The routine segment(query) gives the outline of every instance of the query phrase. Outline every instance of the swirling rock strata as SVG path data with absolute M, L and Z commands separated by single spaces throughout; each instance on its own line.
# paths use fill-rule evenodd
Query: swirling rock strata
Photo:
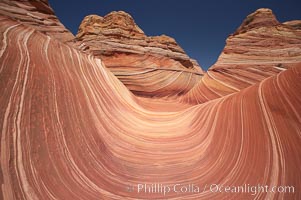
M 301 37 L 300 20 L 288 22 L 282 24 L 278 22 L 276 18 L 270 9 L 259 9 L 247 17 L 239 28 L 227 39 L 225 48 L 215 64 L 208 70 L 204 77 L 183 99 L 184 102 L 200 103 L 236 92 L 244 88 L 248 87 L 280 72 L 287 69 L 296 63 L 301 62 Z
M 29 26 L 7 17 L 0 16 L 0 142 L 1 147 L 0 166 L 0 199 L 9 200 L 33 200 L 62 199 L 66 200 L 133 199 L 234 199 L 301 199 L 301 176 L 300 172 L 301 160 L 301 63 L 295 64 L 275 75 L 236 93 L 193 106 L 177 102 L 169 103 L 163 99 L 150 109 L 145 104 L 154 102 L 149 98 L 141 99 L 134 95 L 105 67 L 100 59 L 80 51 Z M 252 186 L 290 186 L 295 188 L 293 192 L 231 192 L 213 192 L 208 188 L 212 184 L 220 184 L 226 186 L 241 186 L 245 184 Z M 157 184 L 171 186 L 176 184 L 185 185 L 193 184 L 201 188 L 199 192 L 152 192 L 137 192 L 137 184 Z
M 14 0 L 0 0 L 0 15 L 8 16 L 13 19 L 21 22 L 41 32 L 51 36 L 61 41 L 66 42 L 74 39 L 74 35 L 68 30 L 65 27 L 58 19 L 54 13 L 53 9 L 49 5 L 47 0 L 24 0 L 20 1 Z
M 78 34 L 76 35 L 75 44 L 80 49 L 102 59 L 107 68 L 111 70 L 117 78 L 123 82 L 134 94 L 142 96 L 168 96 L 181 95 L 187 92 L 201 79 L 203 72 L 197 62 L 187 56 L 182 48 L 178 45 L 174 39 L 165 35 L 150 37 L 146 36 L 142 30 L 138 26 L 130 15 L 122 11 L 114 11 L 103 17 L 95 15 L 90 15 L 84 18 L 79 28 Z

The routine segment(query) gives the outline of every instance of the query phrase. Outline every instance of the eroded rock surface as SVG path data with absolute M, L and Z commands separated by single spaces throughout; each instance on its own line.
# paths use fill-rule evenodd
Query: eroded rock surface
M 16 0 L 0 0 L 0 15 L 8 16 L 12 19 L 20 22 L 37 30 L 61 41 L 66 42 L 74 39 L 74 35 L 68 30 L 65 27 L 58 19 L 54 13 L 53 9 L 49 5 L 47 0 L 24 0 L 20 1 Z
M 138 95 L 145 96 L 168 96 L 181 95 L 189 91 L 201 78 L 204 73 L 196 61 L 188 57 L 182 48 L 178 45 L 174 39 L 165 35 L 150 37 L 146 36 L 142 30 L 138 26 L 130 15 L 122 11 L 114 11 L 103 17 L 95 15 L 90 15 L 84 18 L 79 28 L 78 34 L 76 36 L 75 44 L 80 49 L 102 59 L 105 65 L 133 92 Z
M 219 72 L 209 71 L 205 80 L 208 91 L 200 94 L 208 97 L 215 87 L 224 91 L 254 77 L 248 88 L 237 88 L 236 93 L 211 100 L 208 98 L 206 103 L 195 105 L 187 104 L 162 98 L 137 97 L 105 67 L 101 59 L 72 47 L 33 26 L 7 16 L 0 15 L 0 153 L 0 199 L 9 200 L 34 200 L 61 199 L 65 200 L 134 199 L 185 199 L 189 200 L 212 199 L 301 199 L 301 176 L 300 172 L 301 160 L 301 63 L 285 62 L 289 66 L 275 68 L 275 73 L 271 72 L 272 65 L 266 66 L 266 74 L 261 65 L 249 74 L 241 68 L 238 75 L 227 76 Z M 215 184 L 233 187 L 242 187 L 246 184 L 253 188 L 257 186 L 280 187 L 278 192 L 235 192 L 212 192 L 209 187 Z M 151 192 L 154 184 L 171 187 L 170 192 Z M 138 184 L 146 184 L 147 189 L 138 191 Z M 186 192 L 177 192 L 183 187 L 191 188 Z M 238 80 L 232 84 L 231 80 Z M 282 61 L 287 60 L 285 56 Z
M 300 19 L 282 24 L 278 22 L 271 9 L 259 9 L 251 14 L 245 19 L 240 27 L 231 35 L 227 39 L 225 48 L 214 65 L 209 69 L 203 78 L 182 100 L 189 102 L 200 103 L 236 92 L 255 84 L 263 80 L 268 77 L 275 75 L 282 71 L 286 70 L 295 64 L 301 62 L 301 38 Z

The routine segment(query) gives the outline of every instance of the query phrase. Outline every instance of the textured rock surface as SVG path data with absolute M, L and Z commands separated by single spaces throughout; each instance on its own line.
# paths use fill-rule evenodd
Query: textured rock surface
M 169 101 L 137 97 L 130 92 L 103 64 L 101 60 L 78 50 L 15 20 L 0 15 L 0 137 L 1 141 L 0 172 L 0 198 L 5 200 L 42 199 L 84 200 L 115 199 L 234 199 L 301 199 L 301 176 L 300 172 L 301 160 L 301 64 L 291 64 L 289 68 L 256 84 L 233 94 L 193 106 Z M 221 184 L 225 186 L 242 186 L 246 184 L 253 186 L 294 186 L 294 192 L 266 192 L 256 193 L 240 192 L 234 193 L 210 192 L 209 188 L 210 184 Z M 136 186 L 141 183 L 171 185 L 177 184 L 186 185 L 193 184 L 200 187 L 200 192 L 174 192 L 172 188 L 165 196 L 162 192 L 138 192 Z
M 285 22 L 282 24 L 287 25 L 295 29 L 299 29 L 300 31 L 301 27 L 301 20 L 295 20 L 291 21 Z
M 146 36 L 142 30 L 136 25 L 132 17 L 128 14 L 122 11 L 114 11 L 104 17 L 93 15 L 86 16 L 81 24 L 75 41 L 75 45 L 82 50 L 101 58 L 105 65 L 132 91 L 136 94 L 144 96 L 171 96 L 184 94 L 189 90 L 201 79 L 203 72 L 195 60 L 191 59 L 187 56 L 182 48 L 178 45 L 174 39 L 165 35 L 150 37 Z
M 282 71 L 287 69 L 292 65 L 301 61 L 301 38 L 300 19 L 282 24 L 278 22 L 271 10 L 267 9 L 259 9 L 248 16 L 234 34 L 230 35 L 226 42 L 226 45 L 222 53 L 219 57 L 217 62 L 210 68 L 204 77 L 182 100 L 188 102 L 200 103 L 235 92 L 259 82 L 266 78 L 277 74 Z
M 13 19 L 22 22 L 22 23 L 34 28 L 61 41 L 65 42 L 73 39 L 74 37 L 72 33 L 63 26 L 55 15 L 54 12 L 48 3 L 48 0 L 24 0 L 20 1 L 14 0 L 0 0 L 0 15 L 8 16 Z

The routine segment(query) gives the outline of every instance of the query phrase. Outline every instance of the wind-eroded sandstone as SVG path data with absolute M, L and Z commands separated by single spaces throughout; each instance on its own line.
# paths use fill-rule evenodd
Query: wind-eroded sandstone
M 133 92 L 138 95 L 145 96 L 171 96 L 184 94 L 188 91 L 201 79 L 203 72 L 197 62 L 186 55 L 184 51 L 176 42 L 173 38 L 165 35 L 150 37 L 146 36 L 142 30 L 138 26 L 130 15 L 122 11 L 114 11 L 103 17 L 92 15 L 85 17 L 80 26 L 75 41 L 75 45 L 84 52 L 88 52 L 97 57 L 101 58 L 104 63 L 114 74 L 120 80 Z
M 65 27 L 58 19 L 54 13 L 53 9 L 48 5 L 48 0 L 21 0 L 23 1 L 15 0 L 0 0 L 0 15 L 4 15 L 16 20 L 52 37 L 64 42 L 74 39 L 74 35 L 68 30 Z
M 286 70 L 296 63 L 301 62 L 301 37 L 300 20 L 283 23 L 278 22 L 271 9 L 259 9 L 248 16 L 234 34 L 230 35 L 226 41 L 225 47 L 217 61 L 207 72 L 202 79 L 183 99 L 184 102 L 200 103 L 236 92 L 255 84 L 263 80 L 268 77 L 275 75 L 282 71 Z
M 209 87 L 195 94 L 196 102 L 200 96 L 207 98 L 207 102 L 196 105 L 182 103 L 175 99 L 137 97 L 106 67 L 101 59 L 68 45 L 36 27 L 7 16 L 0 15 L 0 181 L 0 199 L 9 200 L 66 200 L 157 199 L 186 200 L 255 199 L 301 199 L 301 176 L 300 172 L 301 160 L 301 63 L 286 62 L 288 67 L 268 65 L 265 69 L 257 60 L 258 67 L 248 71 L 243 64 L 238 70 L 237 74 L 226 76 L 228 68 L 213 67 L 202 80 Z M 212 192 L 209 187 L 213 184 L 238 187 L 247 184 L 253 188 L 259 186 L 280 187 L 279 192 L 247 192 Z M 201 189 L 198 191 L 176 192 L 172 189 L 165 194 L 157 190 L 138 191 L 138 184 L 154 184 L 187 186 L 193 184 Z M 226 92 L 210 100 L 210 95 L 216 93 L 217 89 Z M 239 85 L 247 80 L 253 80 L 246 89 Z M 283 56 L 283 61 L 291 58 Z M 285 26 L 296 26 L 295 23 Z

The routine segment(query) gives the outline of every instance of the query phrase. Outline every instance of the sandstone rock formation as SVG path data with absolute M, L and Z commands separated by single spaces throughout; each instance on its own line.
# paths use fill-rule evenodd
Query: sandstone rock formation
M 259 9 L 248 16 L 234 34 L 230 35 L 226 42 L 226 46 L 216 62 L 208 71 L 204 77 L 182 100 L 186 102 L 197 103 L 207 102 L 206 101 L 233 93 L 259 82 L 270 76 L 276 75 L 280 72 L 285 70 L 296 63 L 301 62 L 301 38 L 300 19 L 282 24 L 278 21 L 270 9 Z
M 291 21 L 285 22 L 282 24 L 290 26 L 292 28 L 297 29 L 301 29 L 301 20 L 295 20 Z
M 203 72 L 197 62 L 187 56 L 182 48 L 178 45 L 174 39 L 165 35 L 150 37 L 146 36 L 142 30 L 138 27 L 130 15 L 122 11 L 114 11 L 103 17 L 95 15 L 90 15 L 84 18 L 79 28 L 78 34 L 76 35 L 75 44 L 80 49 L 102 59 L 107 68 L 111 70 L 117 78 L 123 82 L 134 94 L 142 96 L 171 96 L 183 94 L 187 92 L 201 79 Z
M 228 95 L 193 106 L 176 102 L 170 103 L 163 98 L 150 109 L 146 103 L 152 104 L 154 99 L 148 98 L 142 99 L 134 95 L 104 65 L 100 59 L 62 42 L 32 26 L 0 14 L 0 138 L 1 142 L 0 171 L 0 198 L 5 200 L 42 199 L 86 200 L 113 199 L 217 199 L 301 199 L 301 176 L 300 172 L 301 160 L 301 63 L 285 62 L 288 66 L 286 70 L 280 70 L 276 75 L 266 78 L 251 86 Z M 214 184 L 233 187 L 247 184 L 252 186 L 293 186 L 295 191 L 269 192 L 212 192 L 209 187 Z M 171 187 L 170 191 L 164 194 L 158 190 L 138 191 L 138 184 L 160 184 Z M 188 188 L 192 183 L 201 189 L 191 191 L 177 192 L 172 188 L 177 184 Z M 221 86 L 226 87 L 224 83 L 232 79 L 222 75 L 217 78 L 222 80 Z M 257 68 L 258 77 L 264 74 L 264 68 Z M 246 77 L 253 74 L 240 73 L 236 77 Z M 273 68 L 269 65 L 266 72 Z M 288 58 L 284 56 L 283 61 Z
M 64 26 L 58 19 L 55 15 L 53 9 L 49 5 L 47 0 L 21 0 L 23 1 L 15 0 L 0 0 L 0 15 L 4 15 L 16 20 L 52 37 L 64 42 L 72 40 L 74 37 L 72 33 L 64 27 Z

